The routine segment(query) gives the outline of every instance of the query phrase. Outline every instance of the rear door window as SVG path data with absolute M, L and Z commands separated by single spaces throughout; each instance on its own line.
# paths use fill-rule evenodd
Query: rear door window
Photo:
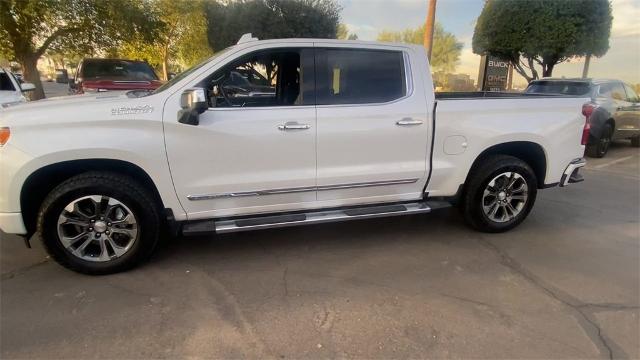
M 317 89 L 317 100 L 320 105 L 383 103 L 395 100 L 406 96 L 407 90 L 404 61 L 404 57 L 402 51 L 395 51 L 360 49 L 333 49 L 329 48 L 317 50 L 317 72 L 318 76 Z

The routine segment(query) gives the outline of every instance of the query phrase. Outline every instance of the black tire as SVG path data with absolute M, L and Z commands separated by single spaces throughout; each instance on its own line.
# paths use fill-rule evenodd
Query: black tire
M 591 157 L 596 158 L 601 158 L 605 156 L 609 149 L 613 133 L 613 126 L 609 123 L 607 123 L 603 126 L 600 138 L 593 144 L 587 145 L 586 150 L 586 154 Z
M 464 217 L 467 223 L 474 228 L 480 231 L 492 233 L 504 232 L 513 228 L 520 224 L 528 215 L 534 205 L 537 193 L 537 182 L 535 174 L 529 165 L 516 157 L 504 155 L 490 155 L 481 160 L 479 165 L 474 166 L 469 175 L 463 192 L 461 209 Z M 490 219 L 483 209 L 483 197 L 484 191 L 493 179 L 505 172 L 513 172 L 521 176 L 525 181 L 528 188 L 526 192 L 527 197 L 521 210 L 511 220 L 503 222 L 497 222 Z
M 634 147 L 640 147 L 640 136 L 636 136 L 631 138 L 631 145 Z
M 53 259 L 60 264 L 70 269 L 81 273 L 95 275 L 117 273 L 131 268 L 148 259 L 158 245 L 159 230 L 161 223 L 156 203 L 150 193 L 146 189 L 129 177 L 117 173 L 96 171 L 84 173 L 73 177 L 60 184 L 49 193 L 42 205 L 39 212 L 37 222 L 38 233 L 46 250 Z M 130 248 L 122 256 L 103 262 L 96 262 L 88 261 L 74 255 L 64 247 L 58 234 L 58 218 L 68 204 L 75 200 L 90 195 L 102 195 L 117 199 L 130 209 L 137 221 L 137 236 Z

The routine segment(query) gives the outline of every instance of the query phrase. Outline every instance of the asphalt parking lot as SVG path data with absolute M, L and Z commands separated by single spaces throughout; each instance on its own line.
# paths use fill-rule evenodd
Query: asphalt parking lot
M 542 191 L 527 222 L 509 233 L 493 235 L 477 233 L 466 227 L 454 209 L 432 214 L 225 235 L 217 237 L 181 238 L 171 242 L 148 264 L 127 273 L 98 277 L 84 276 L 65 270 L 48 259 L 37 241 L 29 251 L 18 237 L 1 234 L 0 247 L 0 357 L 7 358 L 463 358 L 640 358 L 640 152 L 626 143 L 615 143 L 606 159 L 590 159 L 583 184 Z

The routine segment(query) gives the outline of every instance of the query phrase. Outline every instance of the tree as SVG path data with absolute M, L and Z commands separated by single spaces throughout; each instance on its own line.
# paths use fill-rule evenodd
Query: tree
M 346 24 L 340 23 L 338 26 L 337 30 L 336 39 L 343 40 L 358 40 L 358 38 L 357 34 L 353 33 L 349 33 L 348 28 Z
M 474 53 L 482 55 L 493 55 L 511 63 L 516 71 L 529 81 L 540 77 L 535 65 L 542 67 L 542 77 L 551 76 L 555 65 L 573 57 L 588 56 L 603 56 L 608 50 L 612 19 L 610 2 L 605 0 L 557 1 L 531 0 L 487 0 L 476 24 L 472 43 Z
M 58 50 L 65 49 L 86 53 L 96 49 L 113 46 L 126 37 L 133 35 L 141 35 L 150 40 L 154 36 L 155 23 L 152 18 L 153 14 L 146 1 L 122 0 L 0 0 L 0 54 L 21 64 L 25 79 L 37 85 L 33 95 L 34 99 L 44 98 L 44 94 L 37 67 L 37 61 L 48 50 Z
M 433 45 L 431 63 L 432 71 L 436 72 L 440 71 L 448 73 L 454 72 L 462 51 L 463 43 L 458 41 L 455 35 L 444 30 L 441 24 L 436 23 L 434 29 Z M 415 44 L 423 44 L 425 27 L 424 26 L 414 29 L 410 28 L 399 32 L 384 30 L 378 34 L 377 40 L 388 42 L 401 42 Z
M 209 44 L 214 51 L 218 51 L 236 43 L 242 34 L 250 33 L 261 39 L 286 38 L 336 38 L 341 8 L 332 0 L 239 0 L 231 2 L 222 3 L 215 1 L 209 2 L 206 7 L 206 13 Z
M 152 42 L 146 41 L 143 36 L 134 36 L 114 51 L 122 57 L 146 60 L 155 68 L 161 69 L 161 74 L 164 81 L 169 79 L 170 65 L 179 59 L 184 67 L 188 67 L 212 54 L 206 39 L 206 21 L 204 15 L 204 4 L 201 0 L 189 1 L 160 0 L 148 2 L 158 16 L 159 25 L 154 38 Z

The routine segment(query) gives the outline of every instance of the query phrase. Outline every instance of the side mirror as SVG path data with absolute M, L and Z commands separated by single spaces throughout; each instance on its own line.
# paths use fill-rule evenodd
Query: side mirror
M 201 114 L 208 109 L 208 104 L 206 94 L 206 90 L 202 88 L 192 88 L 184 91 L 181 96 L 180 103 L 182 109 L 178 113 L 178 122 L 190 125 L 199 125 L 199 114 Z
M 24 92 L 34 91 L 36 88 L 34 84 L 28 82 L 24 82 L 20 84 L 21 90 Z

